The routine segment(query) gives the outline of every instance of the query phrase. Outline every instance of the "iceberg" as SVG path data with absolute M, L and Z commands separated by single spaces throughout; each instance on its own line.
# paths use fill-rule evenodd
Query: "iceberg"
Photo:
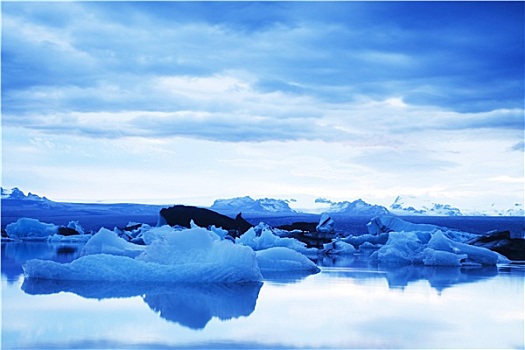
M 498 253 L 482 247 L 478 247 L 468 244 L 470 238 L 478 236 L 472 233 L 450 230 L 446 228 L 428 224 L 416 224 L 410 223 L 393 216 L 382 216 L 373 218 L 367 225 L 369 234 L 334 239 L 331 243 L 325 244 L 321 252 L 327 254 L 353 254 L 356 249 L 362 250 L 371 248 L 376 249 L 369 257 L 374 262 L 383 264 L 404 265 L 451 266 L 464 266 L 468 265 L 483 266 L 493 266 L 499 263 L 505 263 L 510 262 L 506 257 Z
M 48 237 L 47 241 L 50 243 L 84 243 L 90 240 L 93 235 L 91 234 L 82 234 L 69 236 L 65 236 L 60 234 L 55 234 L 53 235 Z
M 47 239 L 48 237 L 58 233 L 58 226 L 53 224 L 40 222 L 39 220 L 30 218 L 19 218 L 16 222 L 8 224 L 6 227 L 6 232 L 9 238 L 16 239 Z
M 81 257 L 69 263 L 62 264 L 51 261 L 29 260 L 23 265 L 24 277 L 57 280 L 93 281 L 136 281 L 145 282 L 149 281 L 168 282 L 212 282 L 237 283 L 261 281 L 262 277 L 254 251 L 249 247 L 233 244 L 226 240 L 220 240 L 218 236 L 211 232 L 201 228 L 194 228 L 178 231 L 172 230 L 171 234 L 162 236 L 143 248 L 139 246 L 131 250 L 132 245 L 108 230 L 102 230 L 94 236 L 94 242 L 88 241 Z
M 127 242 L 127 241 L 119 237 L 116 233 L 105 228 L 101 228 L 95 235 L 94 234 L 85 245 L 81 251 L 81 256 L 97 254 L 108 254 L 132 257 L 132 258 L 136 257 L 145 250 L 145 246 L 142 246 Z
M 523 236 L 523 230 L 521 234 L 515 231 L 514 236 L 512 231 L 489 231 L 486 235 L 479 236 L 467 242 L 468 244 L 489 249 L 497 252 L 512 260 L 525 261 L 525 239 Z
M 386 215 L 373 217 L 367 225 L 368 232 L 372 235 L 380 235 L 381 233 L 398 232 L 403 232 L 422 231 L 429 232 L 438 230 L 442 230 L 448 238 L 461 242 L 466 242 L 478 236 L 472 233 L 453 230 L 435 225 L 429 224 L 416 224 L 405 221 L 396 216 Z
M 318 226 L 317 224 L 316 230 L 317 232 L 326 233 L 333 233 L 335 232 L 334 225 L 334 220 L 330 217 L 328 213 L 323 213 L 320 220 Z
M 17 220 L 18 221 L 6 225 L 6 233 L 8 238 L 16 240 L 43 240 L 48 239 L 54 241 L 86 241 L 92 236 L 89 234 L 85 234 L 82 226 L 76 221 L 70 221 L 67 226 L 58 226 L 54 224 L 42 222 L 37 219 L 24 217 Z
M 262 272 L 305 272 L 316 273 L 320 272 L 319 267 L 304 255 L 286 247 L 275 247 L 257 251 L 256 253 L 258 264 Z
M 249 246 L 257 251 L 275 247 L 286 247 L 305 254 L 310 253 L 314 253 L 318 250 L 314 248 L 307 248 L 307 244 L 294 238 L 286 237 L 281 237 L 273 233 L 273 229 L 264 223 L 261 223 L 255 227 L 252 227 L 241 236 L 235 239 L 235 243 Z
M 382 233 L 394 232 L 411 231 L 432 231 L 438 229 L 443 229 L 442 227 L 430 224 L 416 224 L 408 222 L 399 218 L 399 217 L 388 215 L 384 215 L 380 216 L 377 216 L 371 219 L 369 223 L 366 225 L 368 230 L 369 234 L 374 235 L 378 235 Z
M 355 236 L 349 236 L 341 239 L 342 242 L 348 243 L 359 249 L 363 248 L 365 249 L 374 248 L 378 248 L 385 244 L 388 240 L 388 233 L 382 233 L 377 235 L 367 234 Z
M 370 256 L 371 260 L 379 263 L 404 265 L 411 264 L 419 264 L 433 266 L 495 265 L 499 262 L 506 262 L 505 258 L 494 252 L 484 248 L 475 247 L 470 245 L 454 241 L 449 238 L 440 230 L 428 232 L 424 231 L 400 232 L 390 232 L 388 240 L 385 244 Z
M 321 252 L 325 254 L 331 255 L 332 254 L 352 254 L 356 252 L 356 248 L 351 244 L 346 242 L 343 239 L 337 238 L 333 240 L 332 241 L 332 242 L 324 244 Z

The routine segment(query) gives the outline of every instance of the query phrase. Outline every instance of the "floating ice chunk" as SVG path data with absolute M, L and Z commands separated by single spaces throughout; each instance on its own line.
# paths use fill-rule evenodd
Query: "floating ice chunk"
M 119 237 L 116 233 L 105 228 L 101 228 L 86 244 L 81 251 L 81 255 L 103 254 L 108 254 L 132 257 L 135 257 L 144 251 L 145 247 L 131 243 Z
M 498 254 L 488 249 L 474 246 L 454 241 L 446 237 L 444 233 L 439 230 L 433 233 L 432 237 L 428 243 L 428 247 L 437 250 L 449 252 L 462 255 L 467 255 L 468 261 L 484 265 L 495 265 L 498 261 Z
M 330 217 L 328 213 L 323 213 L 319 222 L 319 223 L 316 228 L 317 231 L 323 233 L 332 233 L 335 231 L 334 226 L 334 220 Z
M 105 229 L 100 231 L 86 245 L 83 257 L 66 264 L 61 264 L 50 261 L 32 260 L 26 262 L 23 267 L 25 276 L 29 278 L 37 278 L 63 280 L 98 281 L 147 281 L 180 282 L 256 282 L 262 279 L 261 273 L 257 263 L 255 252 L 249 247 L 233 244 L 228 241 L 221 240 L 214 234 L 202 228 L 194 228 L 180 231 L 172 230 L 171 233 L 154 240 L 147 246 L 136 246 L 136 250 L 130 248 L 134 245 L 120 238 L 113 232 Z M 94 253 L 101 250 L 106 253 Z
M 274 247 L 286 247 L 302 253 L 308 253 L 316 249 L 310 249 L 306 247 L 306 243 L 300 241 L 294 238 L 284 237 L 280 237 L 272 232 L 272 230 L 268 225 L 261 223 L 257 226 L 251 228 L 235 240 L 237 244 L 249 246 L 257 251 Z
M 370 222 L 366 224 L 369 234 L 375 235 L 379 235 L 381 233 L 395 232 L 399 232 L 406 231 L 404 232 L 415 231 L 433 231 L 437 229 L 441 229 L 441 227 L 435 225 L 427 224 L 416 224 L 408 222 L 403 220 L 398 217 L 389 215 L 383 215 L 372 218 Z
M 7 235 L 11 238 L 16 239 L 40 239 L 47 238 L 52 235 L 57 234 L 58 230 L 58 226 L 48 223 L 40 222 L 39 220 L 30 218 L 19 218 L 16 222 L 8 224 L 6 228 Z
M 388 240 L 389 235 L 386 233 L 382 233 L 378 235 L 366 234 L 355 236 L 349 236 L 341 239 L 341 241 L 351 244 L 355 247 L 360 248 L 364 246 L 366 247 L 375 246 L 379 247 L 385 244 Z
M 411 232 L 415 231 L 424 232 L 429 232 L 439 230 L 445 232 L 446 236 L 458 242 L 465 242 L 477 236 L 477 235 L 471 233 L 459 231 L 450 230 L 446 228 L 430 224 L 415 224 L 403 220 L 398 217 L 387 215 L 381 215 L 383 216 L 374 217 L 367 225 L 368 232 L 372 235 L 380 235 L 381 233 L 398 232 Z
M 144 242 L 142 238 L 142 233 L 147 231 L 151 229 L 150 225 L 142 223 L 138 223 L 130 221 L 124 228 L 115 228 L 114 230 L 118 235 L 126 240 L 136 244 L 144 245 Z
M 211 231 L 217 235 L 222 239 L 224 239 L 229 233 L 228 231 L 223 229 L 219 227 L 219 228 L 214 225 L 213 224 L 210 228 Z
M 79 235 L 65 236 L 59 234 L 55 234 L 51 236 L 49 236 L 47 241 L 51 243 L 62 242 L 79 242 L 77 243 L 83 242 L 87 242 L 92 236 L 92 234 L 83 234 Z
M 284 247 L 275 247 L 262 250 L 256 251 L 257 261 L 262 272 L 303 272 L 318 273 L 320 270 L 315 263 L 314 263 L 302 254 L 294 250 Z
M 440 230 L 429 232 L 420 231 L 408 232 L 390 232 L 387 243 L 371 255 L 371 258 L 381 263 L 394 264 L 418 264 L 448 266 L 456 266 L 469 264 L 488 265 L 493 265 L 497 264 L 499 257 L 496 253 L 484 248 L 476 247 L 454 241 L 449 238 Z
M 423 245 L 414 232 L 390 232 L 387 243 L 371 255 L 370 258 L 379 262 L 389 264 L 404 264 L 421 263 L 422 261 L 420 256 L 423 249 Z
M 437 266 L 462 266 L 462 261 L 469 257 L 465 254 L 457 254 L 444 251 L 435 250 L 431 248 L 425 248 L 423 251 L 423 261 L 424 265 Z
M 356 251 L 355 247 L 351 244 L 344 241 L 340 239 L 336 238 L 336 239 L 332 240 L 332 242 L 324 244 L 321 252 L 325 254 L 352 254 L 356 252 Z

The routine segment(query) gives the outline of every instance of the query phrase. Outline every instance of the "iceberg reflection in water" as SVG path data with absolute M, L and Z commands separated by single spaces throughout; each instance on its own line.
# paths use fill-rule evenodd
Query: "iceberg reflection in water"
M 494 277 L 498 275 L 498 266 L 453 267 L 439 266 L 407 265 L 392 265 L 382 264 L 371 266 L 366 255 L 364 256 L 347 256 L 340 258 L 323 257 L 317 262 L 326 266 L 323 271 L 327 275 L 352 278 L 358 280 L 381 279 L 386 279 L 388 283 L 389 288 L 393 289 L 398 288 L 405 288 L 411 283 L 427 280 L 431 287 L 440 292 L 447 288 L 451 287 L 458 284 L 471 283 Z
M 59 242 L 37 241 L 14 241 L 10 242 L 1 242 L 1 271 L 9 283 L 16 282 L 23 273 L 22 265 L 26 261 L 32 259 L 52 260 L 58 262 L 64 263 L 73 261 L 80 256 L 80 251 L 86 242 Z
M 262 283 L 233 284 L 235 283 L 210 283 L 161 284 L 147 283 L 63 281 L 35 279 L 28 278 L 23 281 L 22 288 L 26 293 L 31 295 L 54 294 L 61 292 L 70 292 L 89 299 L 127 298 L 137 296 L 141 296 L 146 304 L 154 311 L 159 313 L 162 318 L 192 329 L 203 329 L 214 316 L 221 320 L 227 320 L 244 316 L 249 316 L 255 309 L 257 299 Z

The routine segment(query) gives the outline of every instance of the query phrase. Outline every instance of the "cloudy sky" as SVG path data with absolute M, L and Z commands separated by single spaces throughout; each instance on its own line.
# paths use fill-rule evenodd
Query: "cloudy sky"
M 482 209 L 494 203 L 505 207 L 524 202 L 524 2 L 290 2 L 56 2 L 50 3 L 2 2 L 2 184 L 61 200 L 90 201 L 130 201 L 210 205 L 214 199 L 240 196 L 294 198 L 305 202 L 320 197 L 336 200 L 363 200 L 389 206 L 398 194 L 427 197 L 457 206 Z

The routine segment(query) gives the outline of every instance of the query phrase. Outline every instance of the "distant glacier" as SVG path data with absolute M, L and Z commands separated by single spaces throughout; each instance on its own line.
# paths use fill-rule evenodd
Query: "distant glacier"
M 459 208 L 450 204 L 436 202 L 427 198 L 400 195 L 396 197 L 393 203 L 388 207 L 368 203 L 361 199 L 337 202 L 321 197 L 315 199 L 313 204 L 318 209 L 294 209 L 295 199 L 282 199 L 266 198 L 254 199 L 248 196 L 225 199 L 216 199 L 209 208 L 218 212 L 229 214 L 236 214 L 240 212 L 253 216 L 312 214 L 330 213 L 332 215 L 373 216 L 391 214 L 402 216 L 525 216 L 525 211 L 522 203 L 515 203 L 507 208 L 498 208 L 493 204 L 483 210 L 474 210 L 466 208 Z M 8 211 L 11 204 L 21 207 L 37 206 L 41 209 L 64 208 L 71 206 L 79 207 L 83 205 L 95 209 L 101 210 L 105 208 L 109 210 L 151 214 L 155 214 L 161 208 L 175 203 L 166 203 L 162 205 L 128 203 L 112 204 L 88 203 L 65 203 L 53 201 L 45 197 L 30 192 L 26 195 L 23 191 L 15 187 L 11 189 L 0 188 L 2 203 Z

